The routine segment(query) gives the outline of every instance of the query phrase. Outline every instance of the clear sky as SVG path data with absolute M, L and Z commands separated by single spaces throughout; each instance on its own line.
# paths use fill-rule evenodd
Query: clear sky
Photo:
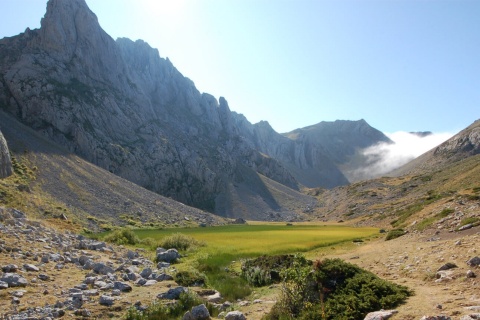
M 159 50 L 161 57 L 168 57 L 181 73 L 193 80 L 200 91 L 226 98 L 232 110 L 243 114 L 253 123 L 266 119 L 280 133 L 324 121 L 365 119 L 372 126 L 384 132 L 412 131 L 455 132 L 467 126 L 480 117 L 480 1 L 388 0 L 377 1 L 355 0 L 86 0 L 91 10 L 96 13 L 101 25 L 113 38 L 122 37 L 144 40 Z M 46 0 L 0 0 L 0 37 L 16 35 L 27 28 L 38 28 L 46 7 Z

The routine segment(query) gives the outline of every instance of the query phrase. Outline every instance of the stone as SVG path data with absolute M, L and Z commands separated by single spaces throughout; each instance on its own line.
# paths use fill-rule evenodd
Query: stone
M 475 266 L 480 266 L 480 257 L 476 256 L 477 257 L 472 258 L 467 261 L 467 265 L 474 267 Z
M 8 283 L 3 281 L 0 281 L 0 289 L 7 289 L 8 287 Z
M 148 279 L 148 278 L 152 273 L 152 269 L 150 268 L 145 268 L 145 270 L 144 268 L 140 274 L 141 277 L 147 279 Z
M 466 274 L 466 277 L 469 278 L 475 278 L 476 276 L 476 275 L 472 270 L 468 270 Z
M 166 262 L 171 263 L 177 261 L 180 257 L 180 255 L 176 249 L 168 249 L 167 251 L 157 254 L 157 261 L 160 262 Z
M 102 305 L 107 306 L 111 306 L 113 305 L 115 300 L 114 299 L 113 297 L 106 295 L 102 295 L 101 297 L 100 295 L 99 303 Z
M 448 270 L 453 268 L 457 268 L 458 266 L 456 264 L 449 262 L 447 262 L 447 263 L 441 266 L 437 271 L 441 271 Z
M 167 291 L 167 292 L 157 295 L 157 298 L 162 299 L 174 300 L 178 300 L 180 296 L 182 293 L 186 293 L 188 292 L 188 288 L 180 286 L 178 287 L 172 288 Z
M 117 281 L 118 282 L 114 282 L 114 289 L 117 289 L 121 291 L 122 292 L 128 292 L 132 291 L 132 287 L 126 283 Z
M 14 264 L 9 264 L 7 265 L 6 265 L 2 267 L 2 271 L 8 273 L 16 272 L 18 270 L 18 266 Z
M 246 318 L 244 314 L 242 312 L 238 311 L 231 311 L 226 314 L 224 319 L 227 320 L 246 320 Z
M 105 275 L 110 274 L 108 273 L 113 273 L 115 272 L 113 268 L 106 265 L 107 264 L 101 263 L 95 263 L 92 268 L 93 271 L 98 274 Z
M 206 320 L 210 318 L 210 315 L 208 310 L 204 304 L 202 304 L 192 308 L 190 312 L 191 314 L 191 319 L 194 320 Z
M 424 316 L 419 320 L 451 320 L 451 318 L 447 316 L 441 315 L 437 316 Z
M 0 277 L 0 281 L 7 283 L 9 287 L 23 287 L 27 286 L 28 282 L 25 278 L 15 273 L 6 273 Z
M 24 264 L 24 266 L 23 266 L 26 271 L 30 271 L 37 272 L 39 271 L 39 268 L 36 266 L 32 264 Z
M 5 178 L 9 176 L 13 173 L 13 168 L 12 166 L 10 154 L 7 143 L 1 131 L 0 132 L 0 179 Z
M 211 303 L 220 303 L 222 299 L 220 292 L 216 291 L 214 294 L 207 296 L 207 301 Z

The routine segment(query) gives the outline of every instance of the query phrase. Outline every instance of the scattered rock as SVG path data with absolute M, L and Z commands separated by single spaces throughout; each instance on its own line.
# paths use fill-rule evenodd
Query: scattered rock
M 447 263 L 441 266 L 437 271 L 449 270 L 450 269 L 459 267 L 455 264 L 450 262 L 447 262 Z
M 128 292 L 132 291 L 132 287 L 126 283 L 117 281 L 118 282 L 114 282 L 114 289 L 117 289 L 121 291 L 122 292 Z
M 160 262 L 166 262 L 171 263 L 177 261 L 180 257 L 180 255 L 176 249 L 168 249 L 167 251 L 158 253 L 157 256 L 157 261 Z
M 103 296 L 100 296 L 99 303 L 102 305 L 108 306 L 112 306 L 114 303 L 114 298 L 110 296 L 105 295 L 101 295 Z
M 27 286 L 28 282 L 25 278 L 15 273 L 5 273 L 0 279 L 0 281 L 7 283 L 9 287 L 23 287 Z
M 398 312 L 397 310 L 382 310 L 380 311 L 379 311 L 368 313 L 364 319 L 365 320 L 383 320 L 388 319 Z
M 244 314 L 242 312 L 238 311 L 230 311 L 232 312 L 228 312 L 225 317 L 225 320 L 246 320 L 246 318 Z
M 184 293 L 188 292 L 188 288 L 180 286 L 178 287 L 172 288 L 167 291 L 166 293 L 162 293 L 157 296 L 157 298 L 162 299 L 175 300 L 179 299 L 180 295 L 183 293 Z
M 472 270 L 468 270 L 466 274 L 466 277 L 469 278 L 475 278 L 476 276 L 476 275 Z
M 480 266 L 480 257 L 476 256 L 477 257 L 472 258 L 469 260 L 467 262 L 468 265 L 473 267 L 474 266 Z
M 38 272 L 39 270 L 39 268 L 32 264 L 24 264 L 24 266 L 23 266 L 26 271 L 31 271 Z

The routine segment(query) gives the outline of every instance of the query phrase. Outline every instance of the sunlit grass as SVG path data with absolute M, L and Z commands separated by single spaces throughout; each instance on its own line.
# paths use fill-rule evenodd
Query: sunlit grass
M 291 226 L 276 224 L 263 224 L 261 225 L 234 225 L 204 228 L 167 229 L 161 230 L 134 230 L 138 237 L 142 239 L 147 237 L 160 240 L 169 235 L 179 232 L 190 236 L 198 240 L 206 243 L 210 251 L 219 251 L 225 253 L 233 253 L 239 256 L 251 255 L 254 256 L 261 254 L 276 254 L 298 252 L 306 252 L 321 247 L 353 240 L 353 239 L 369 237 L 378 233 L 378 229 L 374 228 L 357 228 L 345 226 L 334 225 L 295 225 Z

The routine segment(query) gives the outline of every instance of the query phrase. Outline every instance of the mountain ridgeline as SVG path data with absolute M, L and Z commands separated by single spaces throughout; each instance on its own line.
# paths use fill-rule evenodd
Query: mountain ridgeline
M 148 189 L 190 205 L 225 216 L 250 216 L 246 212 L 256 210 L 253 218 L 262 219 L 267 214 L 290 213 L 314 200 L 298 192 L 302 186 L 313 187 L 335 187 L 349 182 L 341 168 L 351 167 L 351 160 L 363 148 L 382 142 L 391 142 L 388 138 L 363 120 L 326 122 L 283 134 L 276 133 L 267 122 L 252 124 L 242 115 L 231 111 L 226 99 L 199 92 L 192 81 L 182 75 L 168 59 L 161 58 L 158 51 L 141 40 L 133 41 L 123 38 L 113 40 L 100 26 L 94 13 L 90 11 L 84 0 L 50 0 L 40 28 L 0 40 L 0 109 L 64 148 L 109 171 Z M 279 202 L 276 193 L 289 194 L 292 200 L 288 206 Z M 245 204 L 249 202 L 257 204 L 254 208 Z

